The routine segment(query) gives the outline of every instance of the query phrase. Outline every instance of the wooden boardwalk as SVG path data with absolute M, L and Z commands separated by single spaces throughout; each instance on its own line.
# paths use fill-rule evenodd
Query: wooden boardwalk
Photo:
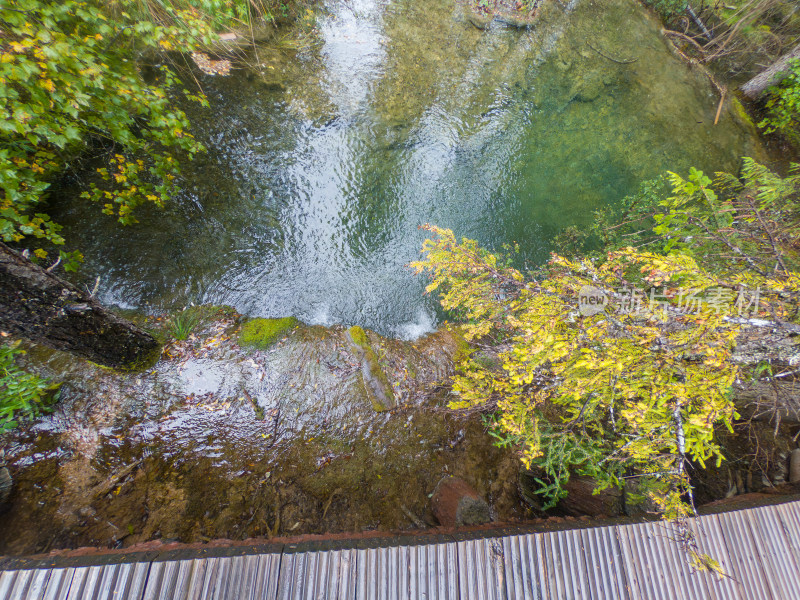
M 103 557 L 117 563 L 69 566 L 43 562 L 26 564 L 11 560 L 0 573 L 0 600 L 112 600 L 415 599 L 657 600 L 795 600 L 800 599 L 800 501 L 700 517 L 691 522 L 703 550 L 719 560 L 729 577 L 722 578 L 690 571 L 678 546 L 671 539 L 671 525 L 662 523 L 640 523 L 476 539 L 454 539 L 425 544 L 307 550 L 301 545 L 277 546 L 275 551 L 214 557 L 197 551 L 195 557 L 149 557 L 145 554 Z

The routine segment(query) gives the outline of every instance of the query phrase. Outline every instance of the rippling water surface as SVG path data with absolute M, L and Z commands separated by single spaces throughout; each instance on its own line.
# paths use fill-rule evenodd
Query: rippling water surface
M 101 276 L 100 295 L 105 303 L 156 310 L 194 303 L 226 303 L 251 316 L 294 316 L 313 324 L 360 324 L 386 335 L 413 338 L 435 327 L 437 320 L 433 299 L 423 296 L 424 283 L 404 266 L 417 257 L 424 236 L 417 226 L 430 221 L 495 248 L 514 240 L 521 245 L 523 259 L 534 262 L 546 259 L 553 235 L 568 225 L 586 225 L 592 211 L 635 190 L 640 180 L 694 165 L 710 171 L 735 168 L 739 156 L 754 152 L 752 133 L 726 108 L 717 127 L 713 125 L 718 99 L 707 80 L 670 55 L 654 20 L 633 0 L 550 2 L 535 29 L 521 32 L 496 22 L 483 32 L 469 22 L 464 8 L 447 0 L 356 0 L 333 4 L 318 25 L 318 44 L 299 51 L 282 49 L 275 43 L 258 48 L 250 69 L 240 69 L 227 78 L 207 77 L 200 80 L 212 106 L 209 111 L 192 110 L 196 133 L 210 152 L 186 168 L 181 196 L 164 211 L 142 211 L 139 225 L 122 229 L 92 206 L 65 208 L 58 218 L 67 224 L 68 240 L 87 254 L 86 276 Z

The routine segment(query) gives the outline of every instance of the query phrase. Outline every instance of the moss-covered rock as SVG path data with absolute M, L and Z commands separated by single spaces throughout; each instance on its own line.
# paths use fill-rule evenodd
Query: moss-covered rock
M 361 370 L 364 387 L 375 411 L 380 412 L 396 407 L 394 390 L 385 373 L 381 367 L 378 358 L 370 344 L 366 332 L 360 326 L 353 326 L 347 331 L 346 335 L 361 363 Z
M 299 321 L 294 317 L 286 317 L 284 318 L 257 318 L 251 319 L 243 324 L 239 337 L 239 345 L 246 347 L 254 347 L 260 349 L 265 349 L 275 342 L 281 335 L 298 325 Z
M 371 347 L 369 346 L 369 342 L 366 333 L 362 327 L 358 326 L 352 326 L 348 331 L 351 341 L 355 344 L 363 349 L 367 350 L 372 351 Z
M 758 131 L 755 123 L 740 100 L 733 95 L 730 100 L 732 112 L 753 131 Z

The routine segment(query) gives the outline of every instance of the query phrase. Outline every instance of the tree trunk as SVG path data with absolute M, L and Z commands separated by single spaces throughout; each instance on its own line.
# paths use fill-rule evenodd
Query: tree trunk
M 800 43 L 788 53 L 777 60 L 769 67 L 744 84 L 740 88 L 744 95 L 754 100 L 758 98 L 767 88 L 778 83 L 784 79 L 788 73 L 790 60 L 800 58 Z
M 159 344 L 153 337 L 130 322 L 111 313 L 88 294 L 33 263 L 4 244 L 0 243 L 0 330 L 60 350 L 68 351 L 102 365 L 113 367 L 129 367 L 142 364 L 156 356 Z

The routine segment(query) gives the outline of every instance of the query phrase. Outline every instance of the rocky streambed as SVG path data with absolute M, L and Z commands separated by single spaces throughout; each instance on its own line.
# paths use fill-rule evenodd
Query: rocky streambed
M 312 533 L 419 528 L 437 523 L 430 510 L 429 496 L 443 475 L 465 478 L 491 504 L 494 517 L 504 520 L 526 516 L 527 510 L 517 491 L 518 463 L 510 451 L 494 448 L 478 417 L 462 418 L 445 409 L 446 390 L 439 384 L 449 373 L 460 342 L 447 328 L 414 342 L 392 340 L 361 330 L 360 346 L 352 343 L 353 332 L 340 327 L 308 326 L 293 322 L 283 329 L 253 327 L 249 322 L 242 337 L 242 319 L 230 309 L 201 309 L 202 317 L 186 340 L 168 343 L 158 364 L 144 373 L 120 374 L 44 348 L 30 347 L 26 360 L 32 369 L 62 382 L 60 399 L 51 412 L 6 436 L 1 442 L 14 483 L 6 510 L 0 517 L 0 553 L 19 554 L 90 545 L 120 547 L 156 539 L 189 542 Z M 392 402 L 378 407 L 369 383 L 369 370 L 381 373 Z M 148 326 L 169 330 L 168 322 L 150 319 Z M 365 347 L 375 364 L 367 364 Z

